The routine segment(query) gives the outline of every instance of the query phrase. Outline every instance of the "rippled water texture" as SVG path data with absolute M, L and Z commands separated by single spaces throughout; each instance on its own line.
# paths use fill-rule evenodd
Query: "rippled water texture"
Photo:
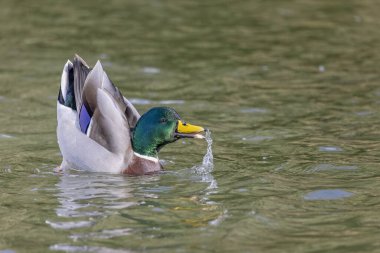
M 29 252 L 165 252 L 380 252 L 379 200 L 380 176 L 380 70 L 380 14 L 380 5 L 376 0 L 316 1 L 309 0 L 223 1 L 110 0 L 105 3 L 94 1 L 1 0 L 0 12 L 0 253 Z M 213 136 L 206 140 L 180 140 L 164 148 L 160 154 L 166 170 L 159 174 L 137 177 L 69 171 L 59 175 L 53 172 L 62 159 L 56 141 L 56 100 L 63 64 L 76 53 L 81 54 L 92 66 L 99 58 L 112 80 L 142 113 L 152 106 L 169 106 L 175 108 L 185 121 L 209 128 Z

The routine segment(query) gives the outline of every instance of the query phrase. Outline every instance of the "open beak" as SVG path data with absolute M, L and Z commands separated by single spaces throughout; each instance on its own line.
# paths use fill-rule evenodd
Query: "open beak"
M 181 138 L 193 138 L 202 139 L 206 138 L 200 133 L 205 131 L 206 130 L 202 127 L 185 123 L 180 120 L 178 120 L 177 128 L 176 131 L 175 136 Z

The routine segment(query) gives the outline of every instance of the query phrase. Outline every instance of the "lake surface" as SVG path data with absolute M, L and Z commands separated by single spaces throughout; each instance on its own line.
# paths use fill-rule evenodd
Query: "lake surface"
M 380 252 L 379 198 L 380 178 L 380 28 L 379 2 L 374 0 L 319 1 L 305 0 L 283 1 L 176 1 L 154 0 L 130 1 L 23 1 L 1 0 L 0 14 L 0 253 L 31 252 L 335 252 Z M 210 173 L 201 170 L 202 159 L 208 149 L 206 141 L 192 140 L 179 141 L 164 148 L 159 156 L 166 164 L 164 173 L 138 177 L 69 171 L 63 174 L 54 174 L 53 169 L 60 164 L 61 158 L 56 139 L 56 100 L 63 64 L 77 52 L 92 65 L 100 58 L 111 79 L 134 104 L 141 113 L 154 106 L 165 105 L 174 107 L 185 120 L 212 129 L 214 167 Z

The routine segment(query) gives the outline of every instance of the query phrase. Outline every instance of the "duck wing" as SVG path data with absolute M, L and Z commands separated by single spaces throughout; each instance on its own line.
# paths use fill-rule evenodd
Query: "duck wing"
M 76 106 L 79 113 L 82 106 L 83 102 L 83 92 L 86 80 L 88 75 L 91 71 L 91 69 L 88 65 L 79 55 L 75 55 L 73 62 L 74 82 Z M 136 124 L 140 117 L 140 115 L 136 109 L 130 101 L 121 95 L 120 91 L 114 85 L 107 77 L 107 82 L 102 82 L 102 87 L 108 91 L 113 97 L 117 102 L 117 103 L 120 108 L 124 113 L 127 119 L 130 128 L 134 128 Z M 100 79 L 96 85 L 100 86 Z M 104 73 L 104 71 L 99 61 L 98 62 L 102 69 Z
M 137 111 L 130 102 L 123 97 L 118 89 L 113 84 L 108 77 L 99 60 L 87 76 L 82 88 L 81 101 L 77 110 L 79 121 L 79 127 L 82 132 L 108 150 L 113 153 L 125 155 L 126 154 L 132 154 L 130 124 L 128 118 L 131 120 L 131 124 L 135 124 L 135 119 L 140 117 Z
M 76 108 L 78 110 L 81 108 L 82 104 L 82 96 L 84 84 L 87 77 L 91 69 L 88 65 L 79 55 L 75 55 L 73 62 L 73 70 L 74 82 L 73 80 L 74 86 L 74 92 L 75 96 Z
M 140 115 L 136 109 L 130 101 L 124 97 L 123 98 L 126 107 L 125 111 L 125 115 L 128 121 L 130 128 L 135 128 L 137 122 L 141 116 Z

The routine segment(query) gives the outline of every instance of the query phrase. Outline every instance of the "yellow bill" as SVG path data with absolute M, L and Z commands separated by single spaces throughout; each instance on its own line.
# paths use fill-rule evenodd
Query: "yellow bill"
M 177 130 L 176 132 L 179 137 L 188 138 L 197 138 L 201 139 L 205 138 L 204 136 L 199 133 L 203 132 L 205 130 L 204 128 L 199 126 L 193 125 L 186 123 L 184 123 L 180 120 L 178 120 Z

